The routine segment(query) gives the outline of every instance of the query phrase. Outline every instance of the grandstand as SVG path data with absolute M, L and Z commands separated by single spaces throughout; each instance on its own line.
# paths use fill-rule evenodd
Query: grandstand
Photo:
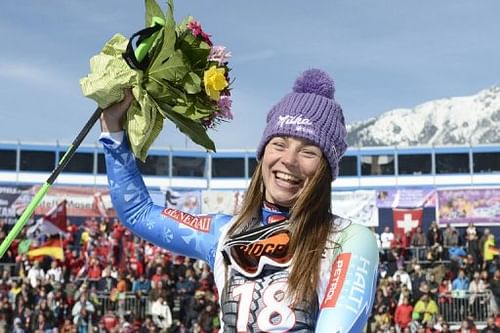
M 489 247 L 485 257 L 489 232 L 494 239 L 498 237 L 500 217 L 500 145 L 470 145 L 465 146 L 405 147 L 374 147 L 350 148 L 340 163 L 340 174 L 333 187 L 333 211 L 372 227 L 380 242 L 381 265 L 379 287 L 367 332 L 391 332 L 397 320 L 415 329 L 425 321 L 436 327 L 473 325 L 483 328 L 491 316 L 496 319 L 497 303 L 500 298 L 500 271 L 496 272 L 496 246 Z M 217 328 L 216 295 L 211 274 L 203 264 L 153 247 L 129 234 L 116 223 L 106 193 L 105 167 L 102 148 L 96 145 L 81 147 L 58 179 L 54 191 L 58 192 L 35 213 L 42 217 L 58 198 L 75 196 L 78 188 L 88 197 L 79 204 L 76 199 L 68 203 L 68 216 L 72 233 L 65 241 L 66 259 L 59 262 L 66 272 L 65 279 L 58 282 L 28 281 L 26 288 L 31 288 L 30 301 L 42 299 L 40 282 L 54 297 L 64 284 L 66 293 L 74 293 L 68 304 L 75 306 L 80 294 L 91 310 L 72 325 L 93 325 L 97 329 L 111 332 L 113 327 L 130 325 L 156 327 L 167 324 L 153 314 L 162 306 L 159 300 L 166 300 L 171 314 L 171 332 L 183 325 L 190 328 L 197 324 L 205 331 L 216 332 Z M 224 150 L 214 153 L 192 150 L 180 150 L 155 147 L 151 150 L 146 163 L 138 162 L 154 201 L 163 205 L 174 192 L 177 208 L 186 208 L 189 198 L 196 197 L 191 213 L 227 212 L 234 213 L 237 209 L 238 194 L 243 192 L 257 164 L 254 150 Z M 0 201 L 0 220 L 4 219 L 2 239 L 15 217 L 19 196 L 45 181 L 66 150 L 67 146 L 18 142 L 2 142 L 0 146 Z M 32 260 L 16 260 L 15 256 L 2 259 L 2 278 L 0 288 L 4 303 L 16 304 L 18 297 L 10 298 L 13 292 L 34 267 Z M 429 318 L 408 316 L 403 300 L 406 294 L 413 313 L 417 313 L 418 304 L 427 293 L 436 305 L 436 312 Z M 43 312 L 51 323 L 64 323 L 66 318 L 74 318 L 70 310 L 53 309 Z M 101 210 L 95 202 L 95 193 L 103 194 Z M 131 256 L 119 254 L 121 248 L 130 248 Z M 113 275 L 113 289 L 104 285 Z M 43 261 L 42 266 L 47 274 L 51 264 Z M 222 207 L 211 206 L 212 201 L 222 202 Z M 455 243 L 452 229 L 457 231 Z M 16 285 L 6 286 L 7 281 Z

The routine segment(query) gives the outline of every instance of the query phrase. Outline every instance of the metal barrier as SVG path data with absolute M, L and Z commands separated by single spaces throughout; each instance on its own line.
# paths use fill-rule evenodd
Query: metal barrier
M 132 314 L 134 316 L 139 316 L 143 320 L 147 314 L 150 314 L 150 302 L 148 296 L 144 295 L 139 296 L 132 292 L 118 293 L 116 294 L 104 292 L 97 292 L 97 298 L 98 304 L 95 304 L 98 312 L 104 315 L 109 311 L 113 311 L 117 315 L 121 317 Z
M 0 276 L 2 276 L 4 271 L 8 271 L 10 277 L 15 277 L 16 273 L 15 271 L 16 265 L 15 263 L 0 263 Z
M 495 299 L 491 291 L 489 291 L 478 293 L 472 293 L 460 290 L 451 292 L 450 293 L 440 294 L 438 298 L 439 312 L 449 324 L 459 324 L 470 315 L 472 315 L 475 323 L 480 324 L 486 323 L 487 319 L 495 313 L 497 306 Z
M 441 264 L 445 264 L 450 262 L 448 251 L 448 247 L 440 246 L 440 250 L 436 250 L 438 249 L 426 246 L 422 247 L 417 247 L 411 246 L 405 249 L 406 254 L 405 257 L 405 262 L 407 263 L 414 259 L 418 264 L 425 265 Z M 432 253 L 432 255 L 428 254 Z

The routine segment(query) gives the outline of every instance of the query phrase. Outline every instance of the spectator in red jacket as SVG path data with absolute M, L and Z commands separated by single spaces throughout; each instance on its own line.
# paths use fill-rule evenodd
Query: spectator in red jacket
M 101 317 L 99 324 L 100 328 L 101 328 L 105 330 L 105 332 L 113 332 L 119 325 L 119 319 L 112 310 L 108 310 L 108 312 Z
M 399 305 L 397 307 L 395 312 L 394 321 L 398 328 L 398 331 L 402 331 L 409 326 L 409 322 L 410 323 L 412 319 L 412 315 L 413 307 L 410 303 L 409 297 L 405 296 L 404 298 L 403 296 L 403 302 Z
M 102 271 L 101 266 L 97 259 L 95 258 L 91 258 L 87 276 L 90 281 L 97 282 L 101 277 Z

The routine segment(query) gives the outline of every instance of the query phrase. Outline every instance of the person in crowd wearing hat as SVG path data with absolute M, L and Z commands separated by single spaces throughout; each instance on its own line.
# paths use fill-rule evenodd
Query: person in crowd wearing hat
M 120 219 L 126 227 L 137 235 L 161 247 L 186 256 L 207 261 L 214 272 L 222 312 L 221 331 L 270 332 L 361 332 L 366 323 L 374 297 L 378 263 L 378 249 L 373 233 L 366 227 L 332 214 L 331 204 L 332 181 L 338 177 L 339 163 L 347 148 L 346 139 L 347 134 L 342 107 L 334 100 L 334 82 L 327 73 L 318 69 L 308 69 L 295 82 L 293 91 L 281 99 L 268 113 L 265 129 L 256 152 L 258 163 L 238 215 L 193 215 L 174 209 L 154 205 L 138 169 L 122 128 L 122 122 L 131 103 L 136 103 L 127 89 L 122 100 L 102 112 L 100 141 L 104 146 L 107 173 L 113 204 Z

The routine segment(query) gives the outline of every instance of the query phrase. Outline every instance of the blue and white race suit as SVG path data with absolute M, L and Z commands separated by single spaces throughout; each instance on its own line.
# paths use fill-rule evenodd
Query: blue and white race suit
M 102 133 L 100 140 L 104 146 L 108 179 L 113 204 L 122 223 L 135 234 L 161 247 L 182 255 L 207 261 L 214 273 L 217 287 L 221 294 L 220 301 L 223 332 L 318 332 L 325 333 L 348 332 L 362 332 L 370 313 L 374 296 L 378 263 L 378 252 L 375 238 L 370 230 L 341 218 L 333 217 L 331 222 L 336 224 L 335 232 L 330 235 L 330 240 L 339 246 L 325 250 L 321 263 L 320 281 L 316 288 L 316 301 L 311 304 L 301 303 L 293 305 L 285 294 L 290 267 L 279 268 L 267 267 L 256 278 L 248 278 L 227 267 L 221 252 L 226 236 L 226 232 L 234 216 L 222 215 L 192 215 L 178 210 L 155 205 L 150 197 L 124 135 L 120 133 Z M 281 213 L 263 206 L 261 224 L 267 224 L 269 219 Z M 225 269 L 229 271 L 226 278 Z

